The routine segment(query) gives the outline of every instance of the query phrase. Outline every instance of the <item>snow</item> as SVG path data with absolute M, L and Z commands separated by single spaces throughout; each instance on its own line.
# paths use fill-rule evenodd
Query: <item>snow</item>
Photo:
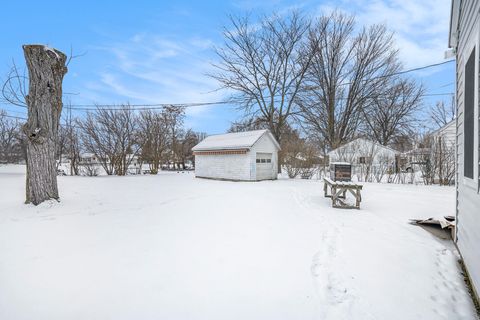
M 208 136 L 203 140 L 192 149 L 194 151 L 207 150 L 230 149 L 248 149 L 253 146 L 259 138 L 269 130 L 255 130 L 253 131 L 240 132 L 223 134 Z
M 60 57 L 56 50 L 46 45 L 43 45 L 44 51 L 51 52 L 55 55 L 56 59 L 59 59 Z
M 154 176 L 100 177 L 58 177 L 62 202 L 51 201 L 37 207 L 22 204 L 24 193 L 24 166 L 2 166 L 0 173 L 0 319 L 143 319 L 450 319 L 475 319 L 474 310 L 457 263 L 458 255 L 452 242 L 436 238 L 421 228 L 408 223 L 408 219 L 453 215 L 455 206 L 454 187 L 377 184 L 364 183 L 362 210 L 331 209 L 330 200 L 323 197 L 323 184 L 318 180 L 286 180 L 242 183 L 197 179 L 190 173 L 164 173 Z

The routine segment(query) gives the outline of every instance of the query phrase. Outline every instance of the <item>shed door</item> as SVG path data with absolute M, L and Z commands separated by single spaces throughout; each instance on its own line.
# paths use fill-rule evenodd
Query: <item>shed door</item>
M 256 179 L 259 180 L 272 179 L 273 164 L 272 161 L 272 153 L 257 153 L 256 156 Z

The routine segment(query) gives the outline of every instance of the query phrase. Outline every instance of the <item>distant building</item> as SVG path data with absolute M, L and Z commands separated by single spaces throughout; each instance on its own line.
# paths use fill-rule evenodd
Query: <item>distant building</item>
M 80 171 L 82 175 L 104 175 L 105 171 L 102 165 L 102 161 L 98 156 L 93 153 L 80 153 L 79 164 Z M 139 157 L 136 155 L 130 154 L 126 154 L 126 160 L 128 163 L 127 174 L 141 174 L 141 163 Z M 108 165 L 111 162 L 107 160 L 105 161 Z
M 389 147 L 380 144 L 365 138 L 358 138 L 347 143 L 340 147 L 329 152 L 328 155 L 330 163 L 346 162 L 352 164 L 352 176 L 355 175 L 361 180 L 367 181 L 380 180 L 384 174 L 394 172 L 397 170 L 397 155 L 400 153 Z
M 240 132 L 209 136 L 192 148 L 195 158 L 195 173 L 196 177 L 242 181 L 248 181 L 271 180 L 277 178 L 278 162 L 278 153 L 280 146 L 269 130 L 256 130 L 254 131 Z
M 435 183 L 439 183 L 443 185 L 453 185 L 455 181 L 456 143 L 456 120 L 453 120 L 432 133 L 432 161 L 436 170 L 435 175 Z
M 448 147 L 455 146 L 456 140 L 456 120 L 454 119 L 432 133 L 433 138 L 437 141 L 434 142 L 438 143 L 439 141 L 443 143 Z
M 98 157 L 93 153 L 81 153 L 80 156 L 80 163 L 81 165 L 86 164 L 95 164 L 100 165 L 100 163 Z
M 480 121 L 479 94 L 480 28 L 480 0 L 452 0 L 449 39 L 449 46 L 456 53 L 456 104 L 457 108 L 456 131 L 456 187 L 457 191 L 456 212 L 456 241 L 478 298 L 480 292 L 480 186 L 479 143 L 480 137 L 479 133 Z

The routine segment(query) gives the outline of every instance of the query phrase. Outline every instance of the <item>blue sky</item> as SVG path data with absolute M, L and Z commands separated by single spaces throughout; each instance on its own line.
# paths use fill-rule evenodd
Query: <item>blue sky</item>
M 265 1 L 240 0 L 226 1 L 35 1 L 17 0 L 3 2 L 0 17 L 2 45 L 0 52 L 0 78 L 6 74 L 13 58 L 20 67 L 24 65 L 21 44 L 34 43 L 48 44 L 69 54 L 71 46 L 75 54 L 86 53 L 71 62 L 64 83 L 64 91 L 70 93 L 69 98 L 73 104 L 148 103 L 179 103 L 217 101 L 222 100 L 227 93 L 216 90 L 219 84 L 205 75 L 212 70 L 211 63 L 215 61 L 213 46 L 222 44 L 221 28 L 228 23 L 228 14 L 241 15 L 246 13 L 267 14 L 297 8 L 313 17 L 336 8 L 356 15 L 359 24 L 386 23 L 388 28 L 395 33 L 396 41 L 405 69 L 443 61 L 447 45 L 450 0 L 417 0 L 283 1 L 279 0 Z M 188 108 L 186 125 L 196 130 L 211 134 L 225 131 L 233 120 L 237 120 L 242 115 L 231 106 L 220 105 Z M 424 82 L 428 93 L 454 92 L 454 63 L 446 65 L 408 75 Z M 450 104 L 451 99 L 448 95 L 426 98 L 427 106 L 442 98 Z M 2 105 L 14 115 L 24 114 L 24 109 Z

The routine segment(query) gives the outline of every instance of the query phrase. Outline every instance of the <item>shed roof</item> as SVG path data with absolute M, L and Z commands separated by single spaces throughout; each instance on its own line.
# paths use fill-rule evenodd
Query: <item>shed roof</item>
M 207 137 L 198 144 L 191 149 L 194 151 L 217 150 L 246 149 L 249 149 L 265 134 L 269 135 L 272 141 L 279 150 L 280 146 L 269 130 L 255 130 L 253 131 L 249 131 L 232 133 L 213 135 Z

